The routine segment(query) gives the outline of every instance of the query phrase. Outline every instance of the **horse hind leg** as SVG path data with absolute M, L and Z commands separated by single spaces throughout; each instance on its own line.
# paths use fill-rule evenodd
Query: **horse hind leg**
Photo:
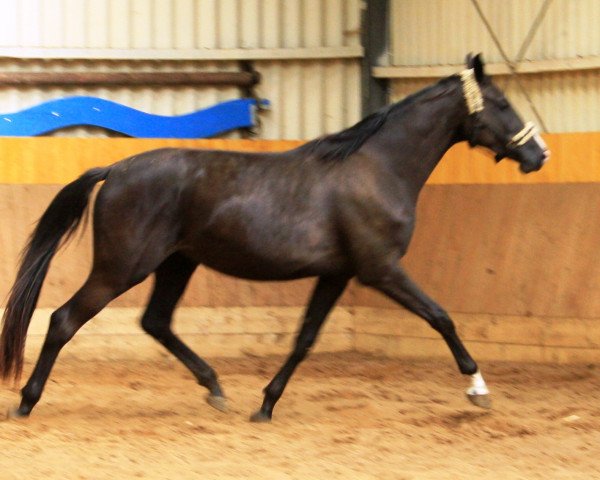
M 209 392 L 207 400 L 210 405 L 219 410 L 223 411 L 227 409 L 225 398 L 215 372 L 211 366 L 197 355 L 175 335 L 171 328 L 171 324 L 174 310 L 196 268 L 196 264 L 179 254 L 174 254 L 165 260 L 156 270 L 154 290 L 141 322 L 143 329 L 160 343 L 187 367 L 195 377 L 199 384 L 207 388 Z
M 21 392 L 21 401 L 19 407 L 7 413 L 9 417 L 24 417 L 28 416 L 41 397 L 44 388 L 51 371 L 60 351 L 83 325 L 100 311 L 109 302 L 118 296 L 123 291 L 106 283 L 92 273 L 86 282 L 73 297 L 51 315 L 49 327 L 41 352 L 31 375 Z

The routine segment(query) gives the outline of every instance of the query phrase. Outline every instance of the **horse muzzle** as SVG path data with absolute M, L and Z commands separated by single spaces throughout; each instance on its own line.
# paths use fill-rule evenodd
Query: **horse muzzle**
M 546 149 L 542 151 L 542 153 L 538 159 L 534 161 L 521 161 L 519 166 L 520 170 L 524 173 L 529 173 L 540 170 L 550 158 L 550 151 Z
M 507 149 L 521 152 L 520 168 L 522 172 L 527 173 L 541 169 L 543 165 L 547 162 L 550 156 L 550 152 L 536 127 L 533 122 L 527 122 L 523 128 L 516 134 L 512 138 L 507 145 Z M 533 155 L 537 157 L 534 161 L 527 159 Z M 535 149 L 536 153 L 534 154 L 531 153 L 531 148 Z M 526 154 L 522 149 L 530 150 Z

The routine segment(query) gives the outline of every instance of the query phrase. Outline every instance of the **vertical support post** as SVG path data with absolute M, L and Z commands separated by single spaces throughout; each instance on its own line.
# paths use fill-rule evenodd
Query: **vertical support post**
M 256 113 L 256 123 L 254 127 L 241 129 L 241 137 L 245 139 L 258 137 L 261 129 L 260 117 L 258 114 L 261 108 L 261 102 L 255 91 L 255 86 L 260 80 L 260 74 L 255 70 L 254 65 L 251 61 L 243 60 L 239 62 L 240 69 L 242 72 L 249 73 L 253 76 L 255 82 L 251 84 L 241 87 L 240 90 L 243 97 L 248 98 L 253 98 L 257 100 Z
M 389 46 L 390 12 L 389 0 L 366 0 L 362 15 L 362 41 L 365 52 L 362 63 L 361 83 L 362 87 L 362 111 L 363 117 L 369 115 L 387 104 L 389 100 L 388 79 L 380 79 L 372 77 L 372 67 L 379 66 L 388 53 Z

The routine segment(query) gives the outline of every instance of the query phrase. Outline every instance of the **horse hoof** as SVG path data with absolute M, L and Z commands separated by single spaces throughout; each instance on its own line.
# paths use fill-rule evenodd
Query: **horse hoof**
M 478 407 L 485 409 L 491 409 L 492 405 L 491 398 L 489 394 L 467 394 L 467 397 L 472 404 Z
M 207 403 L 214 408 L 221 412 L 227 412 L 228 410 L 227 402 L 226 398 L 222 396 L 208 395 L 206 399 Z
M 23 419 L 27 418 L 30 416 L 28 414 L 24 414 L 20 412 L 18 408 L 12 408 L 7 410 L 6 415 L 6 420 Z
M 259 410 L 250 417 L 250 421 L 253 423 L 270 423 L 272 418 L 268 415 Z

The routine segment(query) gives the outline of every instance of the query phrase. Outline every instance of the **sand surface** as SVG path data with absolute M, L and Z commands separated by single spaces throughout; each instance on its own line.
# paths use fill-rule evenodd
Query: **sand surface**
M 480 364 L 493 395 L 494 409 L 485 412 L 470 405 L 463 395 L 468 382 L 458 373 L 450 360 L 420 361 L 386 359 L 351 353 L 314 355 L 299 368 L 275 410 L 272 424 L 250 424 L 247 417 L 260 405 L 262 388 L 281 364 L 282 357 L 212 359 L 229 400 L 230 410 L 226 415 L 211 408 L 204 401 L 205 392 L 177 362 L 168 358 L 150 363 L 71 362 L 60 358 L 40 402 L 29 419 L 0 422 L 0 479 L 226 479 L 230 478 L 293 479 L 600 479 L 600 365 L 563 366 L 504 363 Z M 0 406 L 4 412 L 18 401 L 17 392 L 4 385 L 0 390 Z

